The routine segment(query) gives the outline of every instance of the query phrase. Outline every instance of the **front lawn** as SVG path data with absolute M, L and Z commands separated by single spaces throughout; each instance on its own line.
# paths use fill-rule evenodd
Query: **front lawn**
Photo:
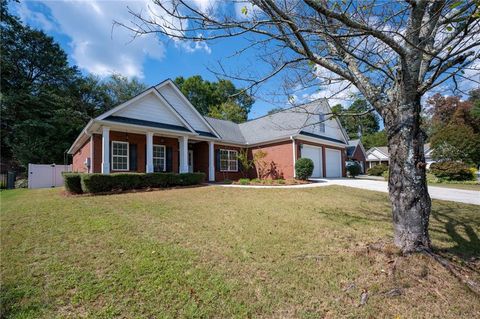
M 100 196 L 65 197 L 59 189 L 1 191 L 1 318 L 76 318 L 80 317 L 105 318 L 208 318 L 254 317 L 273 318 L 411 318 L 428 317 L 451 318 L 472 318 L 480 316 L 480 299 L 432 259 L 422 255 L 399 257 L 389 243 L 391 238 L 390 209 L 386 194 L 336 186 L 309 189 L 249 189 L 204 187 Z M 431 232 L 433 243 L 445 255 L 472 268 L 473 279 L 478 280 L 480 245 L 480 215 L 478 206 L 433 200 L 433 208 Z M 359 306 L 361 293 L 368 291 L 366 305 Z

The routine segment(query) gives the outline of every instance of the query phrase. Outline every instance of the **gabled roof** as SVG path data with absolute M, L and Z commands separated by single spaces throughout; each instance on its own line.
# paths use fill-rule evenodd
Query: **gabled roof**
M 255 144 L 301 134 L 304 135 L 337 143 L 345 144 L 348 139 L 338 119 L 333 119 L 340 129 L 341 139 L 329 137 L 325 134 L 315 132 L 312 127 L 319 124 L 317 118 L 319 112 L 319 108 L 330 110 L 330 107 L 325 99 L 321 99 L 313 102 L 283 110 L 269 115 L 264 116 L 239 124 L 242 133 L 248 144 Z
M 381 153 L 388 159 L 389 157 L 388 147 L 386 146 L 376 146 L 378 147 L 374 147 L 370 148 L 367 152 L 367 156 L 368 155 L 372 154 L 375 150 L 379 151 Z M 424 144 L 424 151 L 426 158 L 432 150 L 429 143 L 425 143 L 427 144 Z
M 246 141 L 242 133 L 238 124 L 231 121 L 218 119 L 205 116 L 205 118 L 209 123 L 221 137 L 223 141 L 242 144 L 246 144 Z
M 119 112 L 148 95 L 148 94 L 152 94 L 156 97 L 168 107 L 172 113 L 191 133 L 196 132 L 192 127 L 179 113 L 158 91 L 155 87 L 151 87 L 144 91 L 133 98 L 121 104 L 102 114 L 95 118 L 97 120 L 105 120 L 109 117 Z
M 267 115 L 239 124 L 230 121 L 222 120 L 200 115 L 198 111 L 183 94 L 173 81 L 167 79 L 159 84 L 147 89 L 131 99 L 104 113 L 91 121 L 81 133 L 68 152 L 72 154 L 80 147 L 79 143 L 98 130 L 103 125 L 127 125 L 137 130 L 144 128 L 150 128 L 156 132 L 167 132 L 171 134 L 186 134 L 194 137 L 199 136 L 221 140 L 222 142 L 240 145 L 256 145 L 296 137 L 306 140 L 322 140 L 323 142 L 343 145 L 347 144 L 348 137 L 337 118 L 327 118 L 323 126 L 330 125 L 327 133 L 323 130 L 319 130 L 320 125 L 318 117 L 320 112 L 325 114 L 330 113 L 331 109 L 326 99 L 322 99 Z

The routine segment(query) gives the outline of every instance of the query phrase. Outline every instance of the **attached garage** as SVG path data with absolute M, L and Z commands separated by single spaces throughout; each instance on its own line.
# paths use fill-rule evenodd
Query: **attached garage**
M 301 157 L 304 158 L 308 158 L 312 160 L 314 164 L 314 168 L 313 172 L 312 177 L 315 178 L 323 177 L 322 166 L 322 148 L 320 147 L 316 147 L 307 145 L 303 145 L 301 152 Z
M 342 168 L 343 164 L 342 159 L 342 155 L 340 150 L 326 148 L 326 177 L 342 177 Z

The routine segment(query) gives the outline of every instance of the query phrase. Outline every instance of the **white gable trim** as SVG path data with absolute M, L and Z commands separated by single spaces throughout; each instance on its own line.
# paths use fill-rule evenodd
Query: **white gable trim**
M 170 85 L 173 89 L 180 97 L 194 112 L 201 120 L 212 132 L 215 135 L 219 138 L 221 138 L 221 137 L 218 133 L 198 111 L 185 96 L 179 89 L 175 83 L 170 79 L 167 79 L 155 87 L 159 91 L 161 87 L 165 86 L 166 84 Z
M 389 154 L 387 154 L 382 151 L 376 147 L 373 147 L 373 149 L 377 150 L 379 152 L 384 155 L 385 155 L 386 158 L 389 158 Z
M 339 117 L 335 117 L 335 119 L 342 133 L 344 140 L 344 142 L 348 145 L 349 138 L 345 130 L 341 124 L 338 118 Z M 324 97 L 325 104 L 326 102 L 327 107 L 331 114 L 333 113 L 333 112 L 327 99 L 325 98 Z M 331 116 L 327 119 L 331 119 L 333 117 Z
M 149 94 L 152 93 L 170 109 L 175 116 L 179 119 L 181 123 L 185 125 L 187 129 L 193 133 L 197 134 L 190 124 L 179 114 L 177 110 L 173 108 L 171 104 L 161 95 L 157 91 L 154 86 L 136 96 L 129 100 L 95 118 L 97 120 L 105 120 L 105 118 L 125 108 Z

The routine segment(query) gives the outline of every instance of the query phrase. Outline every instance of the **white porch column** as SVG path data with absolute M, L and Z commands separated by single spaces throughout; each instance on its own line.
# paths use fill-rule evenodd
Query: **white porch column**
M 208 142 L 209 146 L 209 179 L 207 179 L 211 182 L 215 181 L 215 169 L 214 148 L 214 144 L 213 140 Z
M 153 133 L 151 132 L 147 132 L 146 137 L 146 173 L 151 173 L 154 171 L 153 162 Z
M 110 141 L 109 136 L 110 128 L 108 127 L 103 127 L 102 130 L 102 162 L 101 173 L 104 174 L 109 174 L 110 172 Z
M 179 160 L 180 164 L 179 171 L 181 173 L 188 173 L 188 138 L 187 136 L 183 136 L 179 138 L 179 155 L 180 159 Z

